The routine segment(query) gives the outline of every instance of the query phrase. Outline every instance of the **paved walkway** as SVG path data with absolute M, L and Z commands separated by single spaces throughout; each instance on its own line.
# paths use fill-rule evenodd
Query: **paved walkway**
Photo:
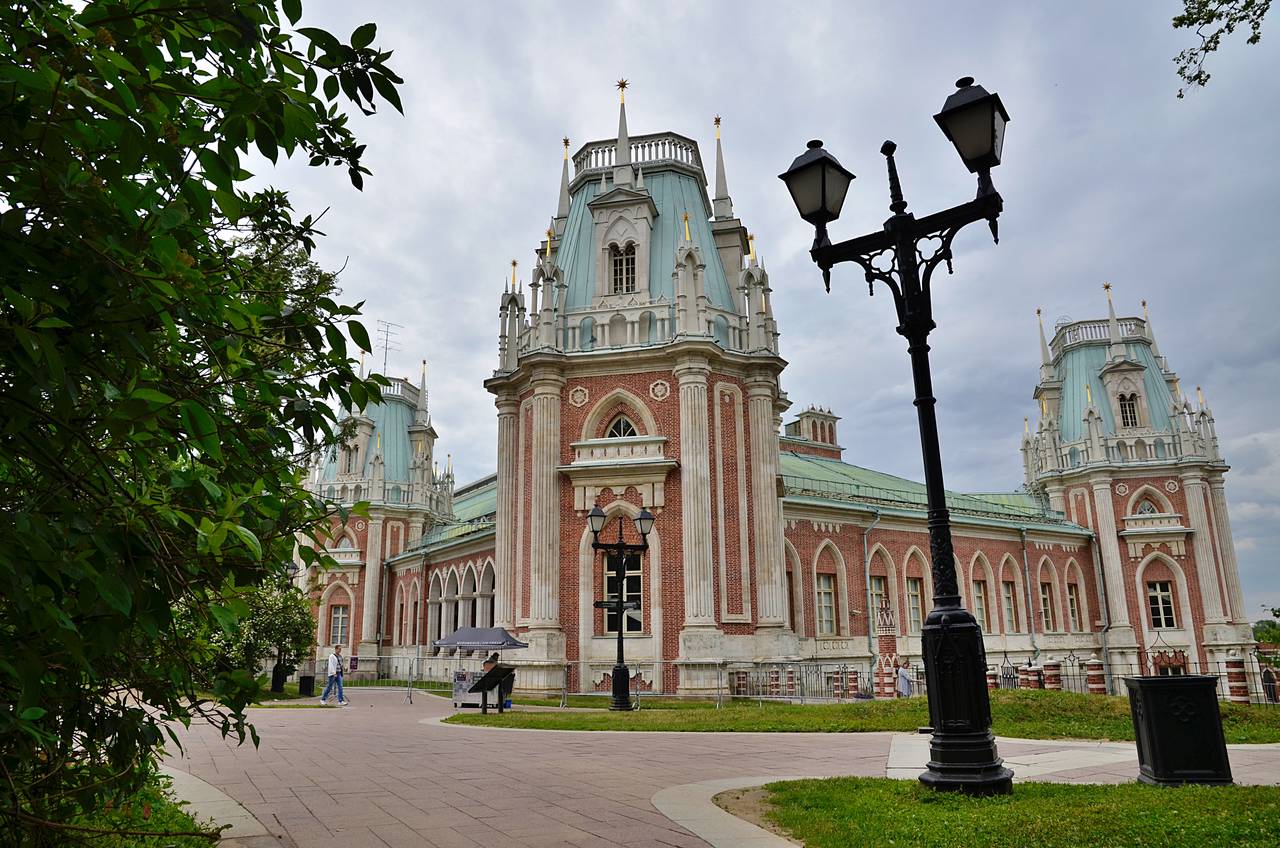
M 167 764 L 201 778 L 244 806 L 280 846 L 371 848 L 482 846 L 761 846 L 786 843 L 762 840 L 765 832 L 738 830 L 705 806 L 715 787 L 799 776 L 910 776 L 919 771 L 928 738 L 909 734 L 703 734 L 500 730 L 442 725 L 438 720 L 454 712 L 449 701 L 422 695 L 408 706 L 399 691 L 348 691 L 357 700 L 347 709 L 256 709 L 252 715 L 262 737 L 261 748 L 233 745 L 208 726 L 195 726 L 184 736 L 185 755 Z M 1132 744 L 1000 741 L 1000 751 L 1020 777 L 1077 782 L 1133 781 L 1138 770 Z M 1238 783 L 1280 783 L 1280 745 L 1231 747 L 1232 768 Z M 254 842 L 228 843 L 250 848 Z

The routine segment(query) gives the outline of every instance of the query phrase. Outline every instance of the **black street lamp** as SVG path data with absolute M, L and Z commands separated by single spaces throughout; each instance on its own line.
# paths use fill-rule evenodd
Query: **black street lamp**
M 974 617 L 962 606 L 955 569 L 949 514 L 947 510 L 930 372 L 928 334 L 935 326 L 931 312 L 930 284 L 933 272 L 944 260 L 951 273 L 951 242 L 958 231 L 970 223 L 986 219 L 998 244 L 997 220 L 1003 201 L 991 182 L 990 169 L 999 163 L 1008 115 L 999 99 L 965 77 L 935 118 L 971 172 L 978 173 L 978 194 L 974 201 L 919 219 L 907 212 L 894 159 L 895 143 L 886 140 L 880 151 L 887 159 L 892 214 L 880 231 L 832 245 L 825 224 L 837 219 L 852 176 L 815 140 L 780 178 L 786 183 L 802 218 L 816 227 L 815 241 L 811 253 L 829 292 L 831 267 L 847 260 L 859 264 L 872 294 L 877 280 L 892 291 L 898 319 L 897 332 L 907 339 L 912 368 L 927 494 L 934 605 L 921 630 L 932 734 L 931 759 L 920 781 L 931 788 L 981 795 L 1010 793 L 1012 775 L 999 756 L 991 730 L 990 703 L 985 681 L 986 661 L 981 631 Z
M 619 516 L 617 541 L 601 543 L 599 536 L 607 520 L 606 514 L 596 504 L 588 515 L 588 523 L 593 536 L 592 549 L 606 552 L 614 571 L 616 593 L 614 598 L 596 601 L 594 607 L 615 613 L 617 622 L 617 657 L 612 676 L 612 697 L 610 709 L 617 711 L 632 710 L 629 689 L 630 674 L 624 658 L 624 637 L 627 611 L 638 611 L 641 606 L 639 601 L 625 601 L 626 562 L 630 555 L 639 556 L 648 549 L 647 537 L 654 523 L 654 516 L 644 507 L 634 519 L 634 524 L 641 538 L 639 545 L 625 542 L 623 536 L 624 519 Z

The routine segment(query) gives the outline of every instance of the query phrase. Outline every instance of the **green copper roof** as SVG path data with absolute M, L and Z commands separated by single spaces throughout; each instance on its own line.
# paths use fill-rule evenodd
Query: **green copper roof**
M 780 470 L 786 490 L 786 500 L 791 502 L 847 506 L 851 504 L 909 515 L 923 515 L 927 505 L 925 487 L 921 483 L 834 460 L 783 451 L 780 456 Z M 1085 529 L 1065 521 L 1061 514 L 1049 510 L 1032 496 L 1014 493 L 974 495 L 947 492 L 947 505 L 957 523 L 997 524 L 1003 526 L 1023 526 L 1088 533 Z
M 651 235 L 648 289 L 651 299 L 674 303 L 674 284 L 672 279 L 676 251 L 683 238 L 683 214 L 688 211 L 690 232 L 694 243 L 699 247 L 705 266 L 704 276 L 706 293 L 713 306 L 733 312 L 741 311 L 734 300 L 711 233 L 704 190 L 693 175 L 673 170 L 644 172 L 644 191 L 648 192 L 658 210 Z M 584 183 L 571 198 L 570 211 L 556 261 L 564 269 L 569 310 L 585 309 L 591 307 L 596 285 L 596 263 L 595 226 L 592 211 L 587 205 L 599 194 L 600 183 L 596 181 Z
M 383 474 L 385 481 L 405 483 L 409 482 L 410 445 L 408 429 L 413 423 L 415 409 L 406 400 L 393 397 L 385 397 L 382 403 L 369 405 L 362 414 L 374 422 L 374 427 L 368 438 L 357 440 L 363 477 L 371 476 L 372 459 L 381 433 L 381 447 L 384 464 Z M 337 481 L 337 453 L 332 451 L 326 458 L 323 470 L 322 481 Z
M 497 499 L 496 474 L 458 489 L 453 501 L 454 522 L 437 525 L 430 530 L 424 539 L 411 549 L 416 552 L 428 550 L 473 537 L 493 534 Z
M 1095 405 L 1102 417 L 1105 435 L 1113 435 L 1117 432 L 1114 417 L 1100 373 L 1107 362 L 1109 345 L 1104 341 L 1097 344 L 1077 345 L 1066 350 L 1056 364 L 1056 374 L 1062 385 L 1061 415 L 1059 423 L 1061 441 L 1065 443 L 1080 441 L 1087 437 L 1083 420 L 1088 398 L 1084 385 L 1089 384 Z M 1151 428 L 1158 431 L 1168 431 L 1172 428 L 1169 413 L 1173 400 L 1155 357 L 1147 343 L 1130 339 L 1126 344 L 1128 357 L 1144 367 L 1143 387 Z

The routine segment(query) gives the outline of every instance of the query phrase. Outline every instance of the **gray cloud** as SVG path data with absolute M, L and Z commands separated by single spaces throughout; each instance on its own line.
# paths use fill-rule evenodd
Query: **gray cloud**
M 859 177 L 832 235 L 846 237 L 877 228 L 888 212 L 880 142 L 893 137 L 910 209 L 922 215 L 971 197 L 974 184 L 931 120 L 957 77 L 968 74 L 1001 95 L 1013 118 L 996 183 L 1007 201 L 998 248 L 979 226 L 956 240 L 955 276 L 936 279 L 933 354 L 945 468 L 951 488 L 1007 490 L 1022 482 L 1018 442 L 1037 372 L 1036 306 L 1049 318 L 1105 315 L 1102 281 L 1113 281 L 1119 311 L 1140 315 L 1139 299 L 1149 300 L 1160 347 L 1187 387 L 1204 384 L 1232 470 L 1228 490 L 1247 602 L 1280 605 L 1280 577 L 1267 554 L 1280 546 L 1280 488 L 1267 468 L 1279 454 L 1275 384 L 1280 368 L 1274 240 L 1280 172 L 1274 152 L 1280 116 L 1258 105 L 1280 102 L 1280 57 L 1274 37 L 1248 48 L 1237 38 L 1211 60 L 1212 83 L 1179 102 L 1172 58 L 1192 37 L 1168 26 L 1176 4 L 809 3 L 802 9 L 767 3 L 309 3 L 305 22 L 345 33 L 372 17 L 405 82 L 405 118 L 387 109 L 372 119 L 355 118 L 373 173 L 362 194 L 350 190 L 344 175 L 294 163 L 258 170 L 309 212 L 329 207 L 319 258 L 327 266 L 346 265 L 341 284 L 369 315 L 406 325 L 388 370 L 416 376 L 418 359 L 430 359 L 433 417 L 463 480 L 493 471 L 495 415 L 481 384 L 496 360 L 496 301 L 513 256 L 525 269 L 555 207 L 562 134 L 578 143 L 615 134 L 615 78 L 632 79 L 627 111 L 632 133 L 672 129 L 697 138 L 709 158 L 712 115 L 721 113 L 731 193 L 770 270 L 787 369 L 783 384 L 796 405 L 821 404 L 839 413 L 848 460 L 917 479 L 921 473 L 905 351 L 885 291 L 868 300 L 860 275 L 838 268 L 830 296 L 806 256 L 812 233 L 797 217 L 776 174 L 816 135 Z

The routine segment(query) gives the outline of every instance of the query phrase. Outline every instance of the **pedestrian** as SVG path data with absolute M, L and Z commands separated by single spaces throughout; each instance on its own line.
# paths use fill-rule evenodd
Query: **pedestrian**
M 911 679 L 907 660 L 903 660 L 902 664 L 897 667 L 897 693 L 898 697 L 911 697 Z
M 336 694 L 340 706 L 347 706 L 349 702 L 345 699 L 342 680 L 344 669 L 342 654 L 342 645 L 335 645 L 327 661 L 327 682 L 320 699 L 321 705 L 326 705 L 331 694 Z
M 1267 703 L 1277 703 L 1278 697 L 1278 691 L 1277 676 L 1270 666 L 1264 666 L 1262 674 L 1262 681 L 1265 699 Z

